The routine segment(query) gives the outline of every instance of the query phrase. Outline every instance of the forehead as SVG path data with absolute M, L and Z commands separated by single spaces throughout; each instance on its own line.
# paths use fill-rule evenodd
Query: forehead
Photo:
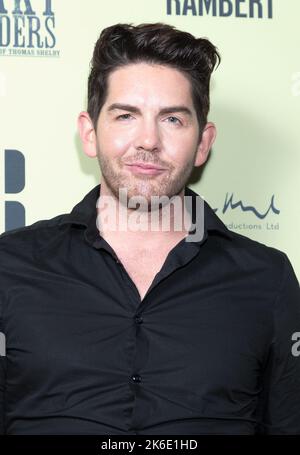
M 136 63 L 119 67 L 112 72 L 108 78 L 108 85 L 107 102 L 121 98 L 123 102 L 129 101 L 146 102 L 150 101 L 162 104 L 171 102 L 176 104 L 184 102 L 188 104 L 192 105 L 191 88 L 190 80 L 180 71 L 175 68 L 166 65 L 162 65 L 145 63 Z

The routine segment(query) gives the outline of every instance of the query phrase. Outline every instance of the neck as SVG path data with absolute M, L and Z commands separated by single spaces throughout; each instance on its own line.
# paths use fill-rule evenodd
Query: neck
M 137 244 L 141 243 L 154 246 L 166 245 L 179 240 L 187 236 L 191 225 L 191 217 L 184 204 L 184 189 L 177 195 L 179 198 L 174 205 L 172 201 L 168 202 L 162 207 L 154 208 L 144 211 L 139 210 L 139 206 L 136 208 L 127 208 L 127 198 L 124 199 L 123 203 L 112 193 L 103 179 L 101 183 L 100 203 L 97 208 L 98 218 L 98 228 L 102 237 L 109 239 L 115 238 L 128 244 Z

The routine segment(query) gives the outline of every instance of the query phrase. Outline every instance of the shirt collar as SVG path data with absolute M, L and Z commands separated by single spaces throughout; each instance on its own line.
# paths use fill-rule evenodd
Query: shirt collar
M 88 243 L 93 244 L 100 236 L 96 223 L 97 215 L 97 210 L 96 206 L 101 190 L 101 184 L 97 184 L 91 191 L 87 193 L 81 201 L 75 205 L 70 213 L 65 215 L 60 222 L 60 224 L 73 224 L 85 226 L 85 237 Z M 206 201 L 204 199 L 204 238 L 210 233 L 215 233 L 223 235 L 228 239 L 232 239 L 233 234 L 225 225 Z M 185 196 L 191 196 L 192 204 L 192 222 L 195 223 L 195 202 L 197 197 L 201 198 L 201 196 L 188 187 L 186 185 L 185 190 Z M 196 243 L 201 243 L 202 241 Z

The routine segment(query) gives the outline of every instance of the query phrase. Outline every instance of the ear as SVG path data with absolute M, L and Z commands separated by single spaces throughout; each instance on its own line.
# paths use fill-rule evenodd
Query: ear
M 198 167 L 205 163 L 208 157 L 209 152 L 215 140 L 217 131 L 215 126 L 213 122 L 208 122 L 204 127 L 200 143 L 199 143 L 194 166 Z
M 87 112 L 84 111 L 79 114 L 77 123 L 78 127 L 78 131 L 80 136 L 84 152 L 84 153 L 90 157 L 97 157 L 96 138 L 96 133 L 93 124 L 92 120 Z

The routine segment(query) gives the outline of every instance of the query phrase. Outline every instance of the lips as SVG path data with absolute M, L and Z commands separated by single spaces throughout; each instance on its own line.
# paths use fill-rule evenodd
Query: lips
M 132 166 L 136 166 L 140 167 L 144 169 L 151 169 L 160 170 L 164 170 L 164 168 L 160 167 L 150 163 L 129 163 L 126 165 Z
M 163 174 L 166 170 L 152 164 L 146 163 L 132 163 L 126 165 L 127 169 L 136 176 L 140 178 L 142 178 L 142 176 L 148 176 L 146 177 L 153 176 L 157 176 Z

